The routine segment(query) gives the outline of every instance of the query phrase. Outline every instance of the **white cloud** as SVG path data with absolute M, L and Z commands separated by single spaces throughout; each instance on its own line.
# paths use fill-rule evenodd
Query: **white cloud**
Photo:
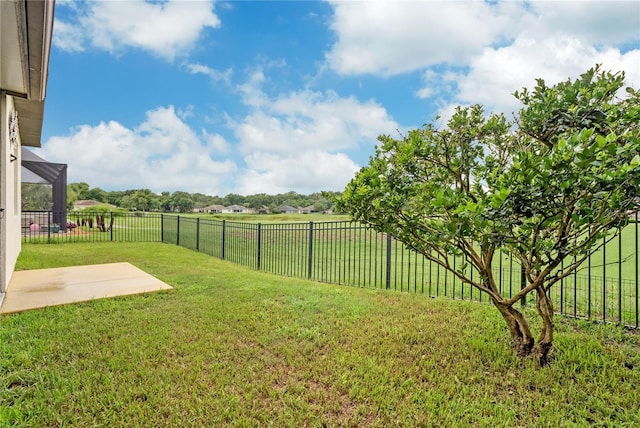
M 264 73 L 260 70 L 255 70 L 250 76 L 248 82 L 245 83 L 238 86 L 238 90 L 241 94 L 244 104 L 248 106 L 257 107 L 264 106 L 267 102 L 267 97 L 262 91 L 260 87 L 266 80 Z
M 187 1 L 171 0 L 161 3 L 141 1 L 106 1 L 90 2 L 81 10 L 77 7 L 70 8 L 77 14 L 77 23 L 73 24 L 57 19 L 53 42 L 61 49 L 69 51 L 77 51 L 83 49 L 85 44 L 119 55 L 126 48 L 131 47 L 149 51 L 156 56 L 171 61 L 176 57 L 185 56 L 194 47 L 205 28 L 216 28 L 220 26 L 220 20 L 213 11 L 213 1 Z
M 218 134 L 211 134 L 204 130 L 202 132 L 204 138 L 207 143 L 214 151 L 220 155 L 228 155 L 231 151 L 231 145 L 222 135 Z
M 203 74 L 209 77 L 213 83 L 222 82 L 230 85 L 233 72 L 232 68 L 227 68 L 226 70 L 222 71 L 215 69 L 205 65 L 195 63 L 191 63 L 186 65 L 187 71 L 192 74 Z
M 372 74 L 385 76 L 425 69 L 441 64 L 466 67 L 469 58 L 481 55 L 483 50 L 509 45 L 520 37 L 537 41 L 570 37 L 601 51 L 605 46 L 614 47 L 633 41 L 638 42 L 640 23 L 640 3 L 633 1 L 615 1 L 495 2 L 448 2 L 444 1 L 402 2 L 375 1 L 369 2 L 348 2 L 336 1 L 331 3 L 335 11 L 330 26 L 337 39 L 325 57 L 330 67 L 340 74 Z M 424 97 L 431 96 L 430 91 L 423 87 L 418 95 Z
M 496 49 L 486 48 L 481 54 L 470 60 L 468 72 L 456 74 L 456 91 L 453 104 L 465 104 L 479 103 L 484 105 L 488 110 L 505 113 L 508 117 L 520 107 L 519 103 L 512 93 L 525 87 L 533 88 L 536 78 L 541 78 L 551 85 L 570 78 L 574 79 L 584 72 L 598 63 L 606 70 L 626 72 L 627 84 L 640 88 L 640 50 L 633 50 L 623 54 L 617 48 L 608 48 L 601 51 L 577 38 L 568 36 L 539 40 L 523 37 L 518 38 L 512 45 Z M 441 109 L 446 112 L 451 110 L 448 105 Z M 432 84 L 428 84 L 427 88 L 433 88 Z
M 636 1 L 621 1 L 602 0 L 598 1 L 539 1 L 530 3 L 533 19 L 529 19 L 521 28 L 533 34 L 538 38 L 548 37 L 553 34 L 559 34 L 564 35 L 571 34 L 589 44 L 614 46 L 623 43 L 631 39 L 637 40 L 639 35 L 640 3 Z
M 399 127 L 383 107 L 373 100 L 362 102 L 352 97 L 340 97 L 333 91 L 322 92 L 307 90 L 302 90 L 271 98 L 261 90 L 260 86 L 265 80 L 263 73 L 254 73 L 249 82 L 239 87 L 246 105 L 252 108 L 252 112 L 240 120 L 230 120 L 229 125 L 233 130 L 240 144 L 241 150 L 246 153 L 257 151 L 285 154 L 297 150 L 321 150 L 329 152 L 354 148 L 361 144 L 373 144 L 380 133 L 389 133 Z
M 435 98 L 444 94 L 449 94 L 453 92 L 457 89 L 456 85 L 457 76 L 454 72 L 446 70 L 443 72 L 438 72 L 432 69 L 427 69 L 422 76 L 425 86 L 422 88 L 416 91 L 415 96 L 421 99 Z
M 392 132 L 400 127 L 382 106 L 372 100 L 360 101 L 353 97 L 341 97 L 333 91 L 312 91 L 307 89 L 271 97 L 262 90 L 261 86 L 267 79 L 262 72 L 254 72 L 246 83 L 239 86 L 245 104 L 251 111 L 241 119 L 228 118 L 228 123 L 238 142 L 238 148 L 245 157 L 246 170 L 239 174 L 238 188 L 240 193 L 249 194 L 262 192 L 275 193 L 293 190 L 303 193 L 325 190 L 341 190 L 360 167 L 344 153 L 350 150 L 356 150 L 363 146 L 373 147 L 379 134 Z
M 302 151 L 286 157 L 265 153 L 257 153 L 249 155 L 245 159 L 248 169 L 241 174 L 238 184 L 239 193 L 247 195 L 261 193 L 275 194 L 280 193 L 285 193 L 292 190 L 302 194 L 307 194 L 322 190 L 338 191 L 343 189 L 346 184 L 355 174 L 359 168 L 349 157 L 342 153 L 333 154 L 321 151 Z
M 439 110 L 438 114 L 446 118 L 455 105 L 481 103 L 489 109 L 510 114 L 520 106 L 511 93 L 524 87 L 533 87 L 536 78 L 541 77 L 551 84 L 570 78 L 575 78 L 598 62 L 607 70 L 627 72 L 627 83 L 640 88 L 640 32 L 640 3 L 631 1 L 511 2 L 379 2 L 331 2 L 335 12 L 330 25 L 336 40 L 325 57 L 326 65 L 341 75 L 371 74 L 388 78 L 398 73 L 421 72 L 424 84 L 412 91 L 417 98 L 427 100 Z
M 39 152 L 46 159 L 68 164 L 69 182 L 80 181 L 88 182 L 93 187 L 100 187 L 107 190 L 117 189 L 148 188 L 156 192 L 181 190 L 217 194 L 226 192 L 228 177 L 238 169 L 232 160 L 214 160 L 223 157 L 226 144 L 221 136 L 207 135 L 201 138 L 185 123 L 178 117 L 172 105 L 147 112 L 146 120 L 135 129 L 128 129 L 116 121 L 102 122 L 96 126 L 83 125 L 74 130 L 70 136 L 50 138 Z
M 337 2 L 332 2 L 334 13 L 330 26 L 337 39 L 325 57 L 327 65 L 339 74 L 371 74 L 388 77 L 396 74 L 417 71 L 423 73 L 423 86 L 413 90 L 417 98 L 431 100 L 439 109 L 438 114 L 446 118 L 453 109 L 453 105 L 483 103 L 488 109 L 509 113 L 520 107 L 511 93 L 524 87 L 532 87 L 539 76 L 549 83 L 574 78 L 597 63 L 602 63 L 605 69 L 626 72 L 628 84 L 640 88 L 640 49 L 629 50 L 640 43 L 640 3 L 632 1 L 535 1 L 526 3 L 514 2 L 452 2 L 438 1 L 416 2 Z
M 365 73 L 389 75 L 417 70 L 441 63 L 462 63 L 465 58 L 478 52 L 484 47 L 498 41 L 500 35 L 510 24 L 506 14 L 500 12 L 506 8 L 511 15 L 523 12 L 509 5 L 493 5 L 483 2 L 407 2 L 397 1 L 349 2 L 333 1 L 334 15 L 330 26 L 338 39 L 325 57 L 332 69 L 341 74 L 360 74 Z
M 54 35 L 54 44 L 63 51 L 72 52 L 80 52 L 84 50 L 84 47 L 82 42 L 83 38 L 83 33 L 81 28 L 65 22 L 56 19 L 54 25 L 55 30 Z

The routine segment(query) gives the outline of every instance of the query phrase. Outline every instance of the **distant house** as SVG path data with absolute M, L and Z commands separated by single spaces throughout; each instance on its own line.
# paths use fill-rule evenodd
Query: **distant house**
M 313 205 L 311 205 L 300 209 L 301 213 L 305 214 L 309 214 L 315 212 L 317 212 L 316 211 Z
M 280 213 L 293 214 L 297 214 L 301 213 L 301 209 L 300 208 L 296 208 L 289 206 L 285 205 L 281 205 L 283 206 L 278 207 L 276 211 Z
M 225 207 L 223 211 L 221 212 L 226 213 L 248 213 L 251 211 L 247 208 L 239 205 L 230 205 L 232 206 Z
M 269 213 L 269 209 L 268 207 L 263 205 L 257 211 L 258 214 L 267 214 Z
M 211 213 L 209 214 L 221 213 L 225 212 L 225 207 L 221 205 L 211 205 L 206 207 L 202 208 L 202 212 Z

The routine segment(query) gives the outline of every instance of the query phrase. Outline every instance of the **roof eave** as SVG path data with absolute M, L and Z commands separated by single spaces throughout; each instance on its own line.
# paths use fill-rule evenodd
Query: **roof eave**
M 23 146 L 40 147 L 43 118 L 49 67 L 49 63 L 54 17 L 55 0 L 18 0 L 15 5 L 18 22 L 18 37 L 20 41 L 22 72 L 26 93 L 9 90 L 6 92 L 14 96 L 14 101 L 19 114 L 19 121 L 21 142 Z
M 46 95 L 46 91 L 48 76 L 50 52 L 53 28 L 55 0 L 30 0 L 24 2 L 24 13 L 25 18 L 22 24 L 27 36 L 27 61 L 23 61 L 23 65 L 27 67 L 25 71 L 25 76 L 27 76 L 27 100 L 44 101 Z
M 27 100 L 28 106 L 23 106 L 28 112 L 28 118 L 27 133 L 21 133 L 22 144 L 31 147 L 41 147 L 42 126 L 44 117 L 44 103 L 48 78 L 50 53 L 53 29 L 55 0 L 26 1 L 27 26 L 29 45 L 29 76 Z

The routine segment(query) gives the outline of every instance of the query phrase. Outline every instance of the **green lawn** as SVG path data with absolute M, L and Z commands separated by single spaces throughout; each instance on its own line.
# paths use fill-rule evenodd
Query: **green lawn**
M 223 227 L 222 222 L 204 219 L 182 218 L 179 227 L 179 245 L 266 272 L 333 283 L 375 288 L 384 288 L 459 299 L 483 299 L 479 293 L 437 265 L 410 251 L 399 242 L 393 241 L 391 251 L 387 253 L 387 243 L 384 235 L 350 222 L 314 222 L 312 235 L 309 223 L 256 223 L 227 221 Z M 611 322 L 638 327 L 638 283 L 636 273 L 638 269 L 637 240 L 639 226 L 634 223 L 629 225 L 616 237 L 593 255 L 590 263 L 585 262 L 579 270 L 555 285 L 550 291 L 557 311 L 579 317 Z M 500 252 L 494 259 L 494 274 L 504 296 L 511 296 L 521 288 L 519 263 L 505 252 Z M 165 242 L 178 243 L 178 225 L 175 219 L 165 222 Z M 450 262 L 454 267 L 465 264 L 462 258 L 451 257 Z M 387 266 L 387 254 L 392 258 Z M 265 216 L 269 219 L 279 216 Z
M 166 427 L 199 426 L 502 426 L 640 426 L 637 386 L 640 382 L 640 336 L 619 328 L 556 318 L 557 330 L 555 360 L 551 367 L 539 369 L 534 361 L 514 358 L 502 319 L 489 305 L 429 298 L 420 295 L 331 285 L 265 274 L 178 247 L 155 243 L 24 245 L 18 269 L 128 261 L 175 287 L 175 291 L 111 299 L 33 311 L 0 317 L 0 426 L 41 427 L 51 426 Z

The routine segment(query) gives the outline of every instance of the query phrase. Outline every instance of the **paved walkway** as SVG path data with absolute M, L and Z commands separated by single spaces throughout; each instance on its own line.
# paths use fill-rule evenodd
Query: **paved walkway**
M 26 310 L 111 297 L 144 293 L 173 289 L 168 285 L 151 275 L 128 263 L 106 264 L 20 271 L 14 272 L 0 309 L 1 314 L 20 312 Z

